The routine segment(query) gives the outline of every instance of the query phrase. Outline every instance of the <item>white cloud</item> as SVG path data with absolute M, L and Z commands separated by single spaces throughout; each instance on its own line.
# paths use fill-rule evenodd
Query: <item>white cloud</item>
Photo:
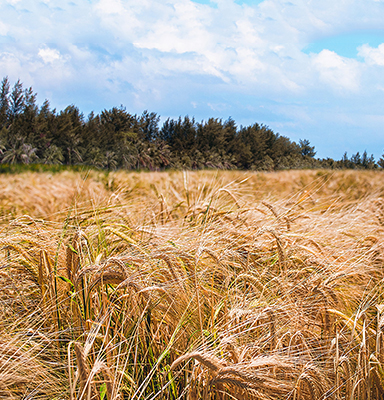
M 373 14 L 356 0 L 345 0 L 336 4 L 330 0 L 310 2 L 303 0 L 265 0 L 257 6 L 243 6 L 236 4 L 234 0 L 216 1 L 216 8 L 186 0 L 101 0 L 91 3 L 85 0 L 75 0 L 71 3 L 64 3 L 58 0 L 46 0 L 44 4 L 29 0 L 21 0 L 18 4 L 20 23 L 13 26 L 11 33 L 15 41 L 33 38 L 39 47 L 38 56 L 48 65 L 66 59 L 67 69 L 83 57 L 82 65 L 87 66 L 87 59 L 98 58 L 99 68 L 113 70 L 114 57 L 128 59 L 134 57 L 136 63 L 141 63 L 142 69 L 134 80 L 143 79 L 145 74 L 158 74 L 164 76 L 187 74 L 206 75 L 219 78 L 228 85 L 239 85 L 246 90 L 256 90 L 265 94 L 280 96 L 284 91 L 288 94 L 303 92 L 317 85 L 311 68 L 315 65 L 323 81 L 344 89 L 358 90 L 358 69 L 353 61 L 321 53 L 314 60 L 300 51 L 304 45 L 318 35 L 323 35 L 348 28 L 354 20 L 357 8 L 367 25 L 380 16 L 384 18 L 384 12 Z M 73 46 L 89 48 L 81 55 Z M 68 54 L 73 57 L 72 62 L 65 58 Z M 29 14 L 23 13 L 22 9 L 28 10 Z M 49 47 L 42 43 L 53 43 Z
M 359 82 L 360 74 L 359 63 L 355 60 L 342 57 L 332 51 L 325 49 L 318 54 L 313 56 L 313 66 L 318 72 L 322 81 L 334 88 L 339 89 L 344 89 L 348 91 L 357 91 L 359 88 Z
M 7 35 L 9 29 L 7 25 L 1 21 L 0 22 L 0 36 L 4 36 Z
M 368 45 L 369 44 L 365 44 L 358 48 L 358 55 L 364 58 L 367 63 L 371 65 L 375 65 L 384 66 L 384 42 L 377 47 L 378 48 L 373 48 Z
M 317 35 L 326 34 L 349 25 L 355 13 L 354 8 L 363 9 L 356 0 L 346 0 L 336 4 L 328 0 L 310 2 L 302 0 L 265 0 L 257 6 L 239 6 L 234 0 L 216 1 L 216 8 L 186 0 L 101 0 L 91 3 L 85 0 L 75 0 L 71 3 L 64 3 L 58 0 L 46 0 L 45 4 L 29 0 L 22 0 L 14 6 L 19 8 L 19 23 L 13 25 L 11 34 L 16 41 L 35 40 L 38 47 L 38 59 L 48 66 L 59 61 L 69 69 L 78 63 L 85 68 L 95 69 L 92 63 L 97 59 L 98 69 L 108 71 L 112 77 L 116 66 L 122 63 L 115 60 L 132 60 L 142 67 L 135 70 L 138 76 L 126 78 L 131 81 L 146 80 L 149 76 L 158 74 L 158 78 L 183 74 L 218 77 L 224 83 L 233 87 L 240 84 L 243 90 L 252 90 L 270 96 L 303 92 L 317 84 L 311 69 L 315 64 L 322 80 L 339 87 L 357 89 L 358 69 L 352 62 L 322 52 L 314 60 L 301 52 L 303 45 Z M 371 21 L 373 17 L 368 15 L 366 21 Z M 129 69 L 119 66 L 129 74 Z M 4 17 L 4 21 L 16 19 Z M 23 9 L 30 13 L 24 14 Z
M 21 76 L 23 70 L 22 65 L 18 57 L 14 54 L 10 52 L 4 52 L 0 53 L 0 72 L 1 70 L 4 76 L 9 76 L 12 80 L 12 77 L 15 81 L 20 76 Z M 29 75 L 29 71 L 27 71 L 28 73 Z
M 358 49 L 361 60 L 350 59 L 326 49 L 316 54 L 307 54 L 302 50 L 312 41 L 338 34 L 383 28 L 384 11 L 383 3 L 375 0 L 289 0 L 265 0 L 257 5 L 240 5 L 233 0 L 213 0 L 211 6 L 196 3 L 190 0 L 73 0 L 67 3 L 60 0 L 9 0 L 0 2 L 0 35 L 3 35 L 0 50 L 0 71 L 14 80 L 19 78 L 39 92 L 52 92 L 53 100 L 67 96 L 65 101 L 81 105 L 81 101 L 97 111 L 103 108 L 121 104 L 133 107 L 146 108 L 169 115 L 188 114 L 191 107 L 195 113 L 230 113 L 237 120 L 236 110 L 241 109 L 246 118 L 254 120 L 266 116 L 264 122 L 275 122 L 280 130 L 305 126 L 309 132 L 321 123 L 323 117 L 310 104 L 332 104 L 327 113 L 351 115 L 358 121 L 366 121 L 347 109 L 353 102 L 360 102 L 363 95 L 368 108 L 373 108 L 384 100 L 384 78 L 379 67 L 384 65 L 384 44 L 376 48 L 365 45 Z M 337 102 L 343 103 L 344 109 L 336 113 L 333 109 Z M 268 103 L 282 106 L 259 108 Z M 305 113 L 300 113 L 303 104 L 308 104 Z M 295 105 L 283 111 L 286 104 Z
M 122 4 L 121 0 L 102 0 L 97 4 L 96 8 L 97 10 L 105 15 L 115 14 L 119 14 L 125 11 L 125 10 Z
M 212 9 L 206 6 L 202 9 L 196 4 L 189 1 L 175 1 L 166 2 L 164 5 L 159 2 L 154 2 L 154 11 L 157 15 L 148 14 L 149 23 L 142 29 L 136 31 L 134 43 L 138 48 L 154 49 L 163 52 L 175 52 L 181 54 L 191 52 L 201 54 L 211 51 L 216 45 L 213 35 L 208 26 L 212 21 Z M 137 11 L 136 19 L 144 17 L 148 10 L 142 9 Z
M 38 53 L 38 54 L 42 59 L 44 63 L 49 64 L 61 59 L 62 58 L 59 51 L 55 49 L 47 48 L 41 48 Z

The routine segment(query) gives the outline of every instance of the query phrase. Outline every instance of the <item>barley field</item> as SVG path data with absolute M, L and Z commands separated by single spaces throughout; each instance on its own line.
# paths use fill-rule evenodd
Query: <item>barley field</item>
M 0 399 L 86 400 L 197 399 L 212 400 L 279 399 L 302 400 L 327 399 L 367 400 L 384 398 L 384 174 L 379 171 L 289 171 L 266 173 L 202 171 L 198 172 L 67 172 L 54 173 L 27 173 L 0 175 Z

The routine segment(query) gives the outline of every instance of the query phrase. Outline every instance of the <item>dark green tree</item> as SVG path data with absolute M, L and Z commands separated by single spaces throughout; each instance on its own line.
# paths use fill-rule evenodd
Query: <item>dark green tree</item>
M 52 133 L 53 141 L 51 143 L 62 149 L 65 158 L 65 162 L 70 165 L 82 163 L 84 150 L 82 141 L 83 115 L 78 108 L 73 105 L 69 106 L 56 117 L 57 123 L 57 130 Z
M 307 157 L 313 158 L 316 154 L 315 148 L 314 146 L 310 146 L 310 141 L 306 139 L 302 140 L 300 138 L 299 142 L 300 150 L 302 156 Z
M 158 125 L 160 120 L 160 116 L 153 112 L 149 113 L 146 109 L 138 120 L 138 126 L 140 133 L 140 138 L 145 141 L 150 142 L 156 140 L 159 136 L 159 129 Z
M 0 129 L 7 126 L 8 121 L 9 109 L 9 98 L 10 84 L 8 78 L 9 77 L 4 77 L 1 84 L 0 95 Z
M 24 107 L 24 101 L 25 99 L 23 87 L 23 86 L 19 79 L 15 84 L 10 95 L 9 100 L 9 115 L 12 123 L 19 115 L 20 115 Z
M 384 152 L 380 158 L 377 163 L 379 167 L 384 168 Z
M 362 156 L 361 160 L 361 164 L 362 168 L 367 169 L 373 169 L 376 167 L 375 160 L 373 154 L 370 155 L 372 156 L 368 156 L 367 151 L 365 150 Z
M 21 120 L 20 129 L 23 136 L 27 142 L 32 144 L 33 146 L 38 145 L 38 133 L 36 130 L 36 120 L 39 110 L 36 101 L 37 94 L 32 91 L 32 86 L 24 91 L 24 101 L 23 108 L 21 116 Z
M 356 152 L 358 153 L 352 155 L 350 159 L 350 161 L 353 169 L 354 168 L 360 168 L 361 166 L 361 157 L 359 152 Z

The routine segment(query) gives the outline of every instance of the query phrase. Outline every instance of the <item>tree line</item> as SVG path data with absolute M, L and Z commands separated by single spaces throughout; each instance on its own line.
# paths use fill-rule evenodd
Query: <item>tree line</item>
M 160 118 L 156 113 L 145 111 L 140 115 L 132 115 L 122 106 L 103 111 L 99 114 L 91 113 L 86 119 L 76 106 L 71 105 L 60 111 L 51 108 L 48 99 L 39 107 L 36 102 L 36 94 L 31 87 L 25 89 L 19 79 L 12 87 L 7 76 L 1 81 L 0 100 L 0 162 L 4 164 L 25 164 L 38 163 L 42 164 L 85 165 L 106 169 L 147 169 L 151 170 L 174 169 L 200 169 L 207 168 L 257 170 L 269 170 L 311 168 L 358 168 L 365 169 L 384 168 L 383 156 L 377 163 L 373 156 L 368 156 L 366 152 L 353 154 L 349 159 L 346 152 L 341 160 L 315 158 L 315 149 L 306 138 L 296 143 L 288 138 L 272 131 L 269 127 L 258 123 L 248 126 L 237 126 L 234 120 L 230 118 L 225 121 L 215 118 L 200 122 L 187 116 L 176 119 L 167 119 L 160 127 Z

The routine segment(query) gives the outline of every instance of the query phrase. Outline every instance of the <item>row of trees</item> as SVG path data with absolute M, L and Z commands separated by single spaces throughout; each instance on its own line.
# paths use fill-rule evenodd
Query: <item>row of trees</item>
M 0 95 L 0 162 L 5 163 L 35 163 L 72 165 L 83 164 L 108 169 L 124 168 L 129 169 L 144 169 L 187 168 L 193 169 L 210 168 L 272 170 L 292 168 L 371 168 L 384 167 L 383 158 L 377 164 L 373 157 L 364 152 L 362 156 L 358 153 L 350 158 L 345 154 L 342 160 L 337 161 L 330 159 L 323 160 L 315 159 L 315 151 L 308 140 L 300 140 L 298 144 L 274 132 L 266 126 L 256 123 L 246 127 L 237 127 L 235 121 L 231 119 L 225 120 L 211 118 L 207 121 L 198 122 L 187 116 L 176 120 L 168 119 L 160 126 L 160 117 L 155 113 L 144 112 L 141 116 L 129 114 L 124 107 L 108 109 L 96 115 L 92 112 L 86 120 L 83 115 L 74 104 L 59 112 L 51 108 L 47 99 L 40 108 L 36 103 L 36 95 L 31 88 L 25 89 L 19 80 L 12 87 L 6 76 L 2 81 Z

